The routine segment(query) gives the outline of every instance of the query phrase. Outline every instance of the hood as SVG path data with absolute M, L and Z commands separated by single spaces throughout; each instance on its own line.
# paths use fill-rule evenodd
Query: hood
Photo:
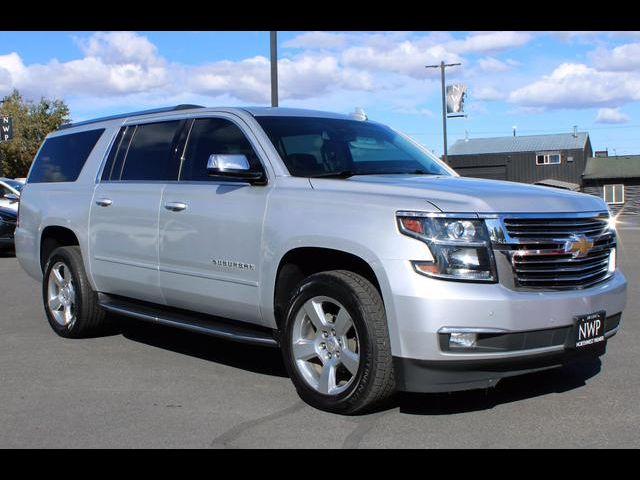
M 534 213 L 539 212 L 560 213 L 606 211 L 607 207 L 603 200 L 595 196 L 548 187 L 520 183 L 464 177 L 412 175 L 365 175 L 351 177 L 347 179 L 333 179 L 311 178 L 311 183 L 314 189 L 366 193 L 382 195 L 405 196 L 424 199 L 445 213 Z

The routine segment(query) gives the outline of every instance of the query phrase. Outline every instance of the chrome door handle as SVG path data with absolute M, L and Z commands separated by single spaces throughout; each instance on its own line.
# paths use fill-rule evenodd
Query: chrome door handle
M 112 200 L 104 198 L 105 199 L 100 199 L 95 202 L 98 205 L 103 207 L 107 207 L 113 204 Z
M 169 202 L 164 205 L 165 209 L 176 212 L 182 211 L 186 210 L 187 206 L 187 204 L 180 202 Z

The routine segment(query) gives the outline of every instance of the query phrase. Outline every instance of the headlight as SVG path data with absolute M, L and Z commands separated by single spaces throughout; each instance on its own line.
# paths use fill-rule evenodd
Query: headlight
M 432 277 L 451 280 L 485 282 L 497 282 L 497 277 L 494 259 L 488 232 L 483 220 L 467 218 L 431 217 L 399 214 L 398 219 L 400 231 L 404 234 L 425 242 L 431 250 L 434 260 L 429 262 L 417 260 L 411 262 L 417 272 Z

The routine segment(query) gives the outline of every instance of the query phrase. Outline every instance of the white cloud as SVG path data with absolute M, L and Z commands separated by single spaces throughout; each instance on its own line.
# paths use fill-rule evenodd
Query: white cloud
M 632 71 L 640 69 L 640 43 L 631 43 L 619 46 L 612 49 L 608 49 L 603 47 L 598 48 L 589 54 L 590 58 L 595 67 L 600 70 L 617 71 Z
M 615 107 L 630 101 L 640 100 L 640 76 L 635 73 L 629 73 L 603 72 L 583 64 L 563 63 L 554 70 L 551 74 L 544 76 L 539 80 L 514 90 L 509 97 L 510 101 L 519 105 L 537 107 L 574 108 L 605 107 Z
M 357 46 L 346 49 L 342 54 L 342 62 L 347 66 L 372 71 L 378 71 L 401 74 L 416 78 L 424 78 L 435 75 L 437 71 L 425 68 L 425 65 L 438 64 L 443 60 L 448 63 L 456 63 L 462 61 L 458 55 L 447 51 L 441 44 L 424 48 L 411 41 L 404 41 L 394 45 L 392 48 L 383 50 L 368 46 Z
M 526 32 L 512 31 L 504 31 L 500 32 L 486 32 L 476 33 L 468 36 L 462 40 L 456 40 L 449 43 L 446 47 L 453 52 L 461 54 L 468 53 L 472 53 L 493 52 L 523 46 L 533 38 L 532 34 Z
M 346 47 L 347 43 L 349 39 L 349 35 L 345 34 L 325 32 L 316 31 L 318 32 L 306 32 L 282 43 L 282 47 L 286 48 L 307 49 L 340 49 Z
M 630 120 L 628 115 L 622 112 L 617 108 L 601 108 L 598 113 L 594 122 L 598 123 L 617 124 L 626 123 Z
M 18 88 L 28 97 L 36 98 L 42 95 L 61 97 L 121 98 L 136 94 L 148 97 L 162 98 L 161 102 L 186 92 L 196 96 L 224 97 L 254 103 L 268 103 L 270 94 L 270 64 L 267 58 L 259 56 L 236 61 L 224 60 L 196 66 L 169 63 L 159 55 L 156 47 L 146 37 L 130 32 L 99 32 L 86 39 L 75 39 L 84 54 L 83 58 L 62 62 L 52 60 L 45 64 L 25 64 L 16 52 L 0 56 L 0 94 L 8 93 L 13 87 Z M 336 56 L 302 54 L 291 58 L 279 59 L 279 77 L 280 96 L 284 99 L 300 99 L 319 96 L 336 89 L 371 91 L 379 87 L 369 73 L 342 65 Z
M 478 63 L 481 70 L 487 72 L 502 72 L 510 69 L 511 65 L 506 62 L 504 62 L 493 57 L 486 57 L 478 60 Z

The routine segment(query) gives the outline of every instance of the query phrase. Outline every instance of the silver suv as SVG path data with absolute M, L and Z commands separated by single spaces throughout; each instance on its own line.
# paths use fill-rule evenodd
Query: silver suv
M 626 279 L 617 267 L 616 230 L 605 203 L 597 197 L 538 186 L 459 177 L 453 170 L 407 136 L 379 123 L 329 113 L 281 108 L 211 108 L 180 106 L 74 124 L 49 135 L 38 152 L 23 191 L 15 239 L 18 261 L 31 276 L 41 280 L 45 313 L 54 331 L 64 337 L 94 336 L 107 326 L 112 313 L 258 345 L 280 347 L 291 378 L 302 399 L 319 408 L 348 415 L 381 406 L 395 391 L 438 392 L 492 387 L 504 377 L 540 370 L 603 354 L 608 339 L 617 332 L 626 300 Z

